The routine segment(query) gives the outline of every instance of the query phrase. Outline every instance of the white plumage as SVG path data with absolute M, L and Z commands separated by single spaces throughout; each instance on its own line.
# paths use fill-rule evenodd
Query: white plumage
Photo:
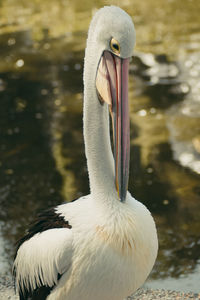
M 133 198 L 128 191 L 125 202 L 121 202 L 115 186 L 115 166 L 110 141 L 108 104 L 100 104 L 95 85 L 96 74 L 103 51 L 111 51 L 109 41 L 113 36 L 120 44 L 120 57 L 125 58 L 131 56 L 135 40 L 135 34 L 132 20 L 124 11 L 117 7 L 112 6 L 100 9 L 95 15 L 90 26 L 85 57 L 84 82 L 84 135 L 91 194 L 81 198 L 74 202 L 58 206 L 55 210 L 55 214 L 70 225 L 63 228 L 51 228 L 27 238 L 21 245 L 18 250 L 14 265 L 16 276 L 16 288 L 21 294 L 21 299 L 76 300 L 122 300 L 132 293 L 144 283 L 154 264 L 157 254 L 158 245 L 156 229 L 152 216 L 145 206 Z M 45 298 L 26 298 L 24 291 L 29 291 L 38 289 L 43 286 L 53 287 Z

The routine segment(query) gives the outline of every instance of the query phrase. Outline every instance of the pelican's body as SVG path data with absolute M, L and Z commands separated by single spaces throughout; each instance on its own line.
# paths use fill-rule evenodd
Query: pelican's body
M 114 115 L 114 129 L 119 133 L 114 136 L 115 148 L 115 163 L 111 149 L 109 130 L 109 115 L 108 110 L 114 110 L 114 102 L 111 103 L 112 94 L 114 89 L 111 83 L 111 68 L 107 65 L 103 70 L 104 63 L 115 62 L 116 73 L 118 77 L 117 68 L 120 63 L 122 76 L 126 69 L 128 59 L 132 54 L 132 49 L 135 41 L 134 28 L 130 17 L 118 7 L 105 7 L 96 13 L 91 24 L 88 37 L 85 59 L 84 78 L 84 135 L 91 194 L 71 203 L 61 205 L 50 211 L 44 212 L 21 241 L 17 253 L 14 265 L 16 280 L 16 286 L 22 300 L 26 299 L 71 300 L 122 300 L 142 285 L 150 272 L 156 259 L 158 247 L 156 229 L 152 216 L 145 206 L 133 198 L 126 190 L 128 171 L 127 167 L 129 158 L 128 151 L 128 139 L 123 140 L 123 130 L 119 126 L 124 126 L 128 133 L 128 124 L 123 118 L 127 112 L 127 107 L 117 106 L 117 112 L 121 109 L 121 121 Z M 112 53 L 108 42 L 115 37 L 113 44 L 116 49 L 117 40 L 121 46 L 120 51 Z M 116 96 L 119 105 L 121 96 L 127 97 L 127 92 L 120 86 L 120 96 Z M 102 92 L 101 87 L 102 82 L 110 85 L 110 91 Z M 101 104 L 98 98 L 97 89 L 101 97 L 105 103 Z M 119 134 L 121 139 L 117 139 Z

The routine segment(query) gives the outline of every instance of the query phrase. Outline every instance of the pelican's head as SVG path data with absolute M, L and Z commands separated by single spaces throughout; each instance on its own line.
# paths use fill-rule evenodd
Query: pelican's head
M 129 62 L 132 55 L 135 42 L 135 32 L 133 23 L 131 17 L 124 11 L 118 7 L 112 6 L 108 6 L 99 10 L 94 16 L 90 26 L 88 38 L 88 44 L 90 44 L 88 51 L 90 51 L 89 55 L 93 57 L 97 63 L 95 66 L 95 86 L 98 97 L 101 104 L 108 105 L 112 120 L 113 130 L 114 155 L 115 165 L 115 183 L 119 198 L 122 202 L 125 201 L 128 186 L 129 168 L 130 139 L 129 124 L 128 91 L 128 82 Z

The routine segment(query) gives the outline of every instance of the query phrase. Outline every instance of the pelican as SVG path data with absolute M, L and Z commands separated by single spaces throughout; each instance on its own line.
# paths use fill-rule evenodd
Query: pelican
M 127 190 L 129 173 L 129 157 L 130 147 L 128 93 L 128 71 L 135 41 L 135 32 L 131 17 L 123 10 L 114 6 L 106 6 L 97 11 L 92 20 L 89 28 L 84 65 L 84 97 L 83 118 L 84 138 L 90 187 L 90 194 L 70 203 L 66 203 L 45 211 L 41 213 L 36 221 L 19 243 L 14 263 L 15 286 L 21 300 L 29 299 L 66 300 L 122 300 L 138 289 L 144 282 L 152 269 L 157 255 L 158 245 L 155 223 L 148 209 L 141 203 L 134 199 Z M 114 150 L 112 151 L 109 123 L 109 112 L 112 120 Z

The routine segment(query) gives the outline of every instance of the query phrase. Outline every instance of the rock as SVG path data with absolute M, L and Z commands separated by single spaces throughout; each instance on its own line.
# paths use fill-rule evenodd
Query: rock
M 178 292 L 174 291 L 159 290 L 155 290 L 147 289 L 148 290 L 143 289 L 139 289 L 134 295 L 127 298 L 127 300 L 154 300 L 158 299 L 169 300 L 179 300 L 183 299 L 187 300 L 191 299 L 195 300 L 200 299 L 200 294 Z M 13 284 L 9 277 L 2 277 L 4 278 L 0 278 L 0 299 L 3 300 L 19 300 L 19 297 L 15 295 Z M 113 300 L 115 299 L 110 299 Z

